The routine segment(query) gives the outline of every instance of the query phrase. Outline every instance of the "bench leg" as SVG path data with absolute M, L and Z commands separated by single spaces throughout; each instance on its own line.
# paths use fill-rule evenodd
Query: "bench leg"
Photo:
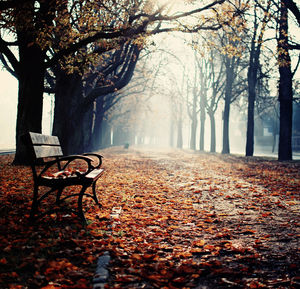
M 80 219 L 81 219 L 84 224 L 86 224 L 86 220 L 83 212 L 82 206 L 82 202 L 84 193 L 88 187 L 89 186 L 83 185 L 78 197 L 78 215 Z
M 93 198 L 95 202 L 99 207 L 100 208 L 103 206 L 99 203 L 96 192 L 96 181 L 92 184 Z
M 30 220 L 33 221 L 36 213 L 38 212 L 38 186 L 35 185 L 34 188 L 33 193 L 33 197 L 30 213 Z
M 58 206 L 60 202 L 60 198 L 62 194 L 63 188 L 59 188 L 61 189 L 57 189 L 56 202 L 56 203 Z

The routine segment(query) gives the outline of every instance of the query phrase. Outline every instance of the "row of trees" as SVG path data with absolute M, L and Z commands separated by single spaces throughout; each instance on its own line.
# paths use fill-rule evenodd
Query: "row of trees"
M 224 0 L 208 1 L 207 4 L 190 11 L 168 15 L 163 13 L 169 4 L 153 5 L 153 1 L 130 0 L 116 1 L 53 0 L 47 1 L 24 0 L 20 1 L 9 0 L 0 2 L 0 9 L 1 13 L 0 24 L 1 33 L 0 46 L 1 59 L 4 65 L 19 80 L 17 125 L 16 130 L 16 152 L 14 164 L 28 163 L 26 150 L 21 140 L 21 136 L 28 131 L 41 132 L 43 97 L 43 92 L 48 91 L 55 93 L 55 108 L 54 133 L 61 138 L 65 153 L 78 152 L 89 149 L 91 133 L 87 133 L 90 129 L 94 118 L 93 113 L 100 119 L 103 112 L 101 108 L 111 106 L 115 101 L 114 92 L 127 85 L 131 78 L 141 50 L 145 44 L 145 36 L 175 29 L 186 31 L 190 29 L 183 25 L 178 25 L 179 20 L 195 14 L 206 12 L 224 2 Z M 194 32 L 200 29 L 215 29 L 219 24 L 204 16 L 204 20 L 193 27 Z M 174 21 L 178 24 L 165 28 L 161 27 L 161 21 Z
M 83 151 L 97 149 L 100 142 L 103 146 L 108 138 L 106 134 L 106 113 L 126 95 L 117 92 L 130 82 L 141 52 L 147 45 L 147 40 L 150 35 L 173 30 L 185 32 L 213 31 L 220 30 L 218 42 L 206 37 L 203 47 L 210 47 L 205 53 L 215 60 L 217 51 L 222 57 L 221 66 L 199 57 L 195 61 L 199 74 L 200 90 L 193 84 L 194 97 L 201 95 L 202 102 L 200 106 L 203 140 L 205 105 L 213 125 L 215 111 L 221 95 L 224 99 L 223 153 L 229 153 L 229 122 L 230 104 L 243 89 L 241 73 L 236 70 L 248 68 L 248 122 L 246 155 L 253 155 L 253 112 L 261 66 L 259 62 L 264 33 L 269 23 L 275 23 L 278 28 L 278 57 L 280 77 L 279 92 L 280 110 L 281 108 L 279 159 L 291 159 L 292 100 L 293 102 L 291 62 L 289 58 L 289 49 L 299 49 L 298 45 L 290 44 L 288 36 L 288 8 L 299 22 L 299 9 L 293 1 L 269 1 L 265 4 L 261 1 L 208 1 L 200 8 L 195 0 L 193 9 L 175 14 L 167 2 L 163 5 L 153 5 L 153 1 L 132 0 L 116 1 L 100 1 L 60 0 L 42 1 L 25 0 L 19 1 L 0 1 L 1 19 L 0 58 L 3 64 L 19 81 L 19 97 L 16 136 L 16 149 L 15 163 L 27 163 L 26 152 L 20 137 L 28 131 L 41 132 L 43 92 L 55 93 L 55 107 L 53 131 L 61 140 L 65 153 L 79 153 Z M 249 62 L 243 67 L 241 53 L 245 47 L 249 47 Z M 210 101 L 204 101 L 207 96 L 208 81 L 213 92 Z M 252 32 L 251 45 L 244 45 L 244 35 L 248 37 Z M 197 15 L 197 22 L 188 20 L 191 15 Z M 244 23 L 253 23 L 252 29 L 246 27 Z M 254 13 L 248 15 L 249 7 L 253 7 Z M 264 11 L 260 19 L 257 10 Z M 211 146 L 212 151 L 215 146 L 212 139 Z M 177 109 L 182 112 L 182 106 Z
M 255 105 L 259 106 L 260 114 L 263 106 L 266 112 L 270 107 L 270 101 L 277 95 L 280 105 L 280 137 L 278 159 L 283 160 L 292 159 L 292 110 L 294 98 L 293 94 L 292 79 L 299 65 L 295 65 L 293 73 L 291 67 L 290 50 L 299 50 L 299 45 L 289 38 L 287 22 L 287 13 L 289 7 L 296 21 L 295 26 L 299 25 L 299 9 L 291 3 L 269 1 L 262 6 L 261 1 L 252 1 L 250 5 L 238 7 L 246 12 L 238 15 L 231 15 L 231 26 L 226 25 L 216 32 L 205 34 L 199 39 L 194 37 L 192 41 L 192 46 L 195 52 L 195 71 L 191 81 L 186 84 L 190 91 L 182 91 L 182 87 L 177 89 L 177 94 L 187 102 L 187 109 L 191 124 L 190 149 L 196 149 L 196 131 L 199 117 L 200 129 L 199 149 L 203 151 L 205 114 L 209 115 L 211 126 L 211 152 L 215 151 L 216 144 L 214 115 L 222 99 L 223 109 L 223 136 L 222 153 L 230 153 L 229 138 L 229 125 L 230 105 L 237 100 L 247 106 L 247 121 L 246 156 L 252 156 L 254 151 L 254 127 Z M 270 86 L 270 79 L 277 79 L 276 67 L 271 64 L 276 57 L 279 74 L 279 88 L 277 94 Z M 181 110 L 178 106 L 174 111 L 178 121 L 178 127 L 182 126 L 182 116 L 177 113 Z M 178 140 L 179 147 L 183 142 Z M 285 34 L 285 40 L 281 39 Z M 277 50 L 273 52 L 277 44 Z M 280 73 L 283 69 L 286 73 Z M 178 102 L 180 107 L 182 102 Z

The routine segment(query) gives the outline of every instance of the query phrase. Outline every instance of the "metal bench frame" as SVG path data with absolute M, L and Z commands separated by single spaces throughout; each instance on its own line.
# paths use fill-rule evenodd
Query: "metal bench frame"
M 65 209 L 62 205 L 64 200 L 73 197 L 77 197 L 77 210 L 72 210 L 82 221 L 86 225 L 86 221 L 82 206 L 83 196 L 91 197 L 100 208 L 101 206 L 96 195 L 96 183 L 104 171 L 101 167 L 102 163 L 102 156 L 95 153 L 87 153 L 80 155 L 76 155 L 64 156 L 57 136 L 51 136 L 30 132 L 22 136 L 30 155 L 34 185 L 33 192 L 33 197 L 30 214 L 30 219 L 33 221 L 38 219 L 59 209 Z M 43 213 L 39 213 L 39 208 L 42 201 L 52 193 L 56 194 L 56 200 L 55 204 Z M 71 186 L 81 186 L 80 193 L 72 193 L 64 197 L 62 195 L 64 188 Z M 83 162 L 84 171 L 76 171 L 70 172 L 70 169 L 74 163 Z M 40 187 L 48 187 L 49 189 L 45 192 L 40 192 Z M 92 186 L 92 194 L 85 191 Z

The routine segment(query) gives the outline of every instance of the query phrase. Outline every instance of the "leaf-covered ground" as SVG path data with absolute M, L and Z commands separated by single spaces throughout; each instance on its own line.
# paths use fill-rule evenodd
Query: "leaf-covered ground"
M 11 165 L 12 155 L 0 156 L 0 213 L 1 217 L 0 252 L 0 288 L 92 288 L 92 281 L 98 257 L 107 250 L 112 258 L 109 267 L 110 273 L 106 288 L 295 288 L 299 288 L 300 282 L 299 272 L 300 170 L 300 162 L 279 162 L 269 159 L 236 157 L 176 150 L 170 151 L 157 150 L 110 148 L 100 152 L 104 157 L 105 174 L 98 182 L 98 196 L 104 208 L 100 209 L 89 200 L 85 202 L 88 225 L 84 228 L 75 216 L 63 212 L 48 216 L 34 225 L 29 225 L 28 216 L 33 185 L 30 168 Z M 73 206 L 77 203 L 69 202 L 66 206 Z

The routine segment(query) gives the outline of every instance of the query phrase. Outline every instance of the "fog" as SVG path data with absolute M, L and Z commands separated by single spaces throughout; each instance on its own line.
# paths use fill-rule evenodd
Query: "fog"
M 0 70 L 0 111 L 1 109 L 0 118 L 1 137 L 0 140 L 0 151 L 15 150 L 15 140 L 16 122 L 17 114 L 18 92 L 18 81 L 10 74 L 4 70 Z M 42 122 L 43 133 L 50 134 L 52 125 L 51 123 L 53 108 L 53 99 L 50 95 L 44 94 L 43 119 L 43 124 Z
M 171 118 L 170 103 L 167 96 L 163 99 L 161 95 L 154 95 L 149 102 L 150 102 L 151 112 L 146 111 L 140 115 L 145 116 L 137 119 L 138 125 L 143 128 L 141 130 L 144 137 L 144 144 L 159 147 L 170 147 L 170 138 Z M 230 145 L 232 153 L 236 153 L 243 154 L 245 150 L 246 140 L 246 122 L 241 120 L 238 109 L 232 106 L 230 128 Z M 222 112 L 223 104 L 221 104 L 220 108 L 216 114 L 216 148 L 217 152 L 222 152 L 222 128 L 223 124 L 222 119 Z M 183 122 L 183 149 L 189 149 L 190 145 L 191 127 L 190 121 L 185 114 Z M 205 124 L 205 138 L 204 143 L 205 151 L 210 151 L 210 123 L 207 117 Z M 199 142 L 200 134 L 199 121 L 196 137 L 196 149 L 199 150 Z M 177 132 L 174 129 L 173 142 L 173 146 L 176 147 Z M 264 150 L 267 152 L 269 148 L 261 149 L 261 154 Z M 134 144 L 138 144 L 137 136 Z M 271 154 L 272 147 L 270 147 L 270 152 Z
M 134 144 L 138 144 L 139 134 L 143 133 L 143 145 L 152 145 L 158 147 L 166 147 L 170 146 L 171 127 L 171 116 L 172 96 L 179 94 L 178 90 L 182 89 L 182 84 L 185 80 L 191 82 L 193 78 L 194 65 L 193 54 L 190 47 L 186 45 L 185 40 L 175 36 L 161 36 L 155 39 L 155 44 L 154 51 L 151 57 L 146 62 L 150 62 L 148 75 L 145 79 L 145 83 L 153 82 L 155 85 L 136 97 L 139 98 L 145 97 L 145 102 L 142 107 L 132 111 L 135 115 L 134 124 L 136 133 Z M 17 110 L 17 95 L 18 85 L 17 80 L 5 71 L 0 71 L 1 86 L 0 89 L 0 102 L 1 110 L 0 119 L 1 129 L 0 150 L 4 151 L 8 150 L 15 149 L 15 130 Z M 241 107 L 232 103 L 230 114 L 230 133 L 229 137 L 231 153 L 245 154 L 246 132 L 246 105 L 241 112 Z M 44 134 L 51 134 L 53 116 L 54 100 L 53 96 L 44 94 L 44 108 L 42 129 Z M 222 114 L 224 104 L 221 100 L 215 115 L 216 125 L 216 151 L 221 153 L 222 147 L 222 127 L 223 125 Z M 268 131 L 264 132 L 268 139 L 267 143 L 260 143 L 260 145 L 255 144 L 254 155 L 268 155 L 277 156 L 278 138 L 276 142 L 275 150 L 272 153 L 272 144 L 270 140 L 271 135 Z M 190 145 L 191 125 L 191 121 L 188 117 L 185 103 L 183 103 L 183 121 L 182 125 L 183 141 L 183 148 L 189 149 Z M 210 124 L 208 116 L 206 116 L 204 146 L 205 151 L 210 151 Z M 196 150 L 199 150 L 200 126 L 198 116 L 198 122 L 196 138 Z M 177 133 L 173 126 L 173 146 L 176 147 Z M 160 67 L 161 72 L 154 76 L 158 67 Z M 182 91 L 183 96 L 188 92 Z M 185 74 L 183 78 L 183 70 Z M 122 122 L 122 118 L 118 121 Z
M 159 36 L 155 40 L 156 45 L 152 52 L 151 56 L 148 60 L 148 69 L 152 78 L 156 77 L 155 81 L 155 85 L 151 86 L 151 91 L 144 91 L 138 98 L 147 97 L 147 106 L 143 106 L 142 111 L 134 110 L 135 118 L 135 124 L 136 136 L 134 144 L 138 144 L 141 137 L 143 140 L 143 144 L 159 147 L 166 147 L 170 146 L 172 114 L 172 101 L 182 93 L 182 97 L 185 99 L 187 96 L 186 88 L 182 89 L 183 82 L 187 82 L 191 83 L 194 78 L 194 54 L 191 48 L 185 43 L 186 39 L 174 36 Z M 247 109 L 247 104 L 244 99 L 232 104 L 230 110 L 229 138 L 230 146 L 230 153 L 245 154 L 246 141 Z M 266 142 L 262 141 L 255 145 L 254 155 L 264 155 L 277 156 L 278 142 L 278 135 L 276 139 L 275 147 L 273 149 L 273 135 L 265 128 L 261 126 L 262 134 L 266 136 Z M 223 133 L 222 134 L 223 122 L 222 115 L 224 106 L 224 102 L 221 100 L 215 115 L 216 127 L 216 151 L 221 153 L 222 149 Z M 191 121 L 188 116 L 185 100 L 183 102 L 183 148 L 190 149 Z M 205 127 L 204 150 L 210 151 L 210 120 L 206 113 Z M 198 123 L 196 137 L 196 150 L 199 150 L 200 128 L 199 116 L 197 116 Z M 177 131 L 173 128 L 173 147 L 176 147 Z M 160 73 L 156 73 L 159 67 Z M 150 100 L 147 95 L 151 95 Z M 152 82 L 147 79 L 146 82 Z
M 0 141 L 0 150 L 13 149 L 15 148 L 15 128 L 16 124 L 17 104 L 17 96 L 18 84 L 17 80 L 13 77 L 6 71 L 2 70 L 0 73 L 0 79 L 1 83 L 0 90 L 0 110 L 1 108 L 0 119 L 1 136 Z

